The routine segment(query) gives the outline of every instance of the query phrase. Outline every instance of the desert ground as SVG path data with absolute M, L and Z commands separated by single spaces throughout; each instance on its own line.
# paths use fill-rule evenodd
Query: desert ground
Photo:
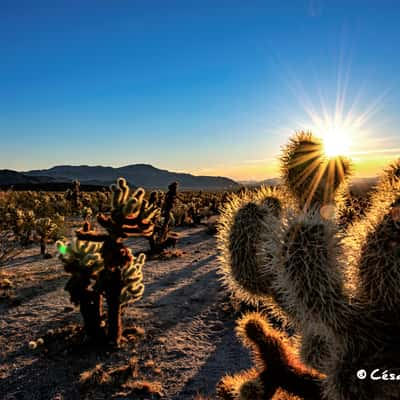
M 215 237 L 206 232 L 205 226 L 178 229 L 181 237 L 177 247 L 179 256 L 147 260 L 144 270 L 145 293 L 140 301 L 127 307 L 124 314 L 125 340 L 120 349 L 98 349 L 88 346 L 81 328 L 82 323 L 79 309 L 70 303 L 68 294 L 64 289 L 68 276 L 58 258 L 55 246 L 50 246 L 51 259 L 42 260 L 37 245 L 26 249 L 0 270 L 1 277 L 13 281 L 13 287 L 2 290 L 0 304 L 0 398 L 4 400 L 67 399 L 193 399 L 197 397 L 214 398 L 215 386 L 223 375 L 250 367 L 249 355 L 235 337 L 235 321 L 240 314 L 232 305 L 228 295 L 220 283 L 217 268 L 218 263 Z M 148 245 L 144 238 L 127 241 L 134 252 L 146 250 Z M 32 350 L 29 343 L 43 337 L 43 344 Z

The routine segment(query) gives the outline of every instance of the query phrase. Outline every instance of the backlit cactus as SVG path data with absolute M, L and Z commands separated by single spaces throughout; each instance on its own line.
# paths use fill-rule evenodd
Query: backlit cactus
M 286 186 L 298 201 L 300 206 L 307 208 L 314 205 L 332 204 L 334 202 L 335 194 L 340 186 L 351 173 L 351 166 L 349 160 L 343 157 L 327 158 L 325 154 L 322 140 L 313 136 L 311 132 L 299 132 L 290 138 L 289 142 L 283 149 L 281 157 L 281 170 L 282 178 Z
M 32 235 L 33 227 L 35 219 L 35 214 L 33 210 L 24 210 L 19 208 L 9 207 L 5 215 L 5 221 L 8 226 L 14 232 L 15 238 L 19 241 L 21 245 L 25 245 L 29 244 L 32 240 Z
M 143 293 L 144 287 L 142 283 L 142 269 L 145 259 L 144 255 L 140 255 L 135 259 L 130 250 L 124 246 L 123 239 L 130 237 L 147 237 L 152 235 L 154 230 L 154 220 L 161 212 L 155 204 L 149 205 L 144 198 L 146 192 L 142 189 L 137 189 L 132 195 L 125 178 L 119 178 L 116 184 L 111 185 L 111 210 L 109 215 L 101 214 L 97 215 L 97 221 L 104 231 L 92 230 L 89 223 L 85 222 L 84 227 L 75 233 L 79 241 L 92 242 L 100 245 L 99 252 L 101 256 L 103 267 L 97 275 L 94 290 L 106 299 L 108 307 L 107 323 L 107 336 L 109 341 L 117 345 L 121 342 L 122 334 L 122 307 L 128 303 L 139 300 Z
M 178 233 L 171 230 L 174 221 L 174 217 L 172 213 L 173 208 L 178 197 L 178 182 L 173 182 L 168 186 L 168 190 L 162 201 L 161 196 L 155 192 L 151 193 L 149 201 L 153 204 L 161 204 L 159 217 L 155 222 L 155 226 L 152 234 L 147 237 L 149 237 L 150 253 L 153 254 L 158 254 L 169 247 L 175 247 L 179 237 Z
M 93 211 L 91 207 L 86 206 L 82 209 L 81 213 L 82 217 L 86 220 L 90 220 L 90 219 L 93 215 Z
M 277 302 L 286 313 L 295 321 L 301 322 L 322 323 L 336 332 L 340 331 L 342 323 L 347 311 L 346 306 L 347 302 L 342 271 L 342 266 L 338 261 L 341 243 L 334 221 L 323 219 L 317 209 L 308 212 L 288 213 L 284 223 L 278 224 L 279 228 L 262 236 L 261 263 L 260 268 L 264 275 L 272 278 L 272 285 L 277 295 Z
M 120 298 L 121 304 L 124 305 L 138 301 L 142 296 L 144 292 L 144 286 L 142 282 L 143 278 L 142 269 L 144 265 L 145 261 L 145 254 L 140 254 L 136 259 L 132 259 L 130 264 L 124 267 L 122 271 L 122 281 L 124 285 L 121 291 Z
M 281 397 L 275 397 L 279 393 L 293 399 L 289 396 L 298 396 L 307 400 L 320 399 L 320 381 L 323 377 L 320 373 L 304 366 L 296 357 L 287 338 L 280 332 L 271 327 L 259 313 L 249 313 L 238 322 L 237 333 L 243 344 L 250 349 L 256 367 L 248 371 L 234 376 L 227 376 L 218 385 L 217 392 L 221 398 L 226 399 L 250 400 L 281 399 Z
M 307 132 L 295 135 L 283 150 L 282 163 L 282 176 L 286 189 L 296 198 L 295 205 L 282 202 L 284 210 L 273 218 L 254 212 L 244 222 L 241 216 L 247 209 L 257 209 L 253 200 L 248 197 L 228 203 L 222 213 L 225 219 L 220 226 L 220 269 L 227 287 L 236 295 L 247 300 L 270 304 L 263 296 L 272 296 L 277 313 L 285 314 L 296 334 L 291 341 L 274 331 L 261 316 L 252 314 L 240 321 L 238 332 L 245 345 L 256 351 L 255 370 L 224 378 L 219 385 L 219 397 L 223 399 L 279 399 L 287 398 L 342 400 L 386 400 L 400 398 L 400 385 L 388 382 L 377 385 L 372 379 L 360 380 L 355 373 L 361 368 L 370 373 L 375 369 L 396 371 L 400 351 L 397 338 L 400 326 L 400 185 L 398 161 L 390 166 L 382 176 L 363 218 L 359 218 L 343 230 L 335 208 L 344 206 L 342 200 L 351 168 L 348 161 L 340 157 L 329 160 L 324 155 L 322 142 Z M 307 374 L 285 375 L 287 370 L 294 372 L 297 368 Z M 305 388 L 315 387 L 311 392 L 303 392 Z M 290 363 L 296 359 L 296 368 Z
M 64 289 L 69 292 L 71 302 L 79 306 L 84 322 L 86 333 L 93 341 L 103 341 L 105 337 L 104 331 L 101 326 L 102 318 L 102 302 L 101 295 L 93 284 L 97 279 L 101 270 L 103 269 L 103 261 L 100 253 L 101 245 L 97 243 L 90 243 L 76 239 L 71 242 L 61 240 L 56 243 L 65 271 L 72 274 Z
M 49 258 L 50 255 L 46 252 L 46 249 L 48 242 L 51 238 L 56 232 L 58 228 L 57 224 L 50 218 L 46 217 L 47 218 L 40 218 L 35 221 L 34 226 L 35 232 L 38 238 L 40 246 L 40 252 L 43 258 Z
M 81 198 L 82 200 L 82 194 L 80 190 L 80 184 L 79 180 L 74 180 L 72 183 L 72 189 L 68 189 L 65 194 L 65 198 L 70 202 L 71 208 L 73 213 L 78 213 L 82 206 Z
M 261 270 L 260 265 L 262 238 L 263 234 L 267 235 L 273 230 L 281 215 L 290 205 L 294 206 L 289 194 L 282 190 L 263 187 L 255 192 L 246 192 L 236 195 L 232 195 L 223 208 L 219 219 L 217 231 L 217 240 L 219 251 L 220 271 L 224 283 L 235 296 L 241 300 L 251 303 L 271 297 L 272 291 L 271 283 L 266 270 Z
M 348 247 L 348 252 L 357 291 L 356 295 L 360 300 L 378 308 L 383 312 L 398 312 L 400 303 L 400 291 L 399 287 L 400 279 L 400 179 L 386 180 L 382 182 L 372 197 L 369 211 L 364 219 L 351 227 L 344 242 Z
M 391 182 L 395 181 L 400 179 L 400 158 L 393 162 L 385 169 L 384 174 L 381 178 L 381 180 L 388 180 Z

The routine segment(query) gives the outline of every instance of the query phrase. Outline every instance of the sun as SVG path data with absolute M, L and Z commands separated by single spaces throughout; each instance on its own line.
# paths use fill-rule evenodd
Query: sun
M 339 127 L 332 127 L 325 129 L 322 134 L 322 138 L 324 147 L 325 154 L 330 158 L 341 156 L 348 156 L 350 152 L 351 142 L 351 132 L 344 127 L 337 126 Z

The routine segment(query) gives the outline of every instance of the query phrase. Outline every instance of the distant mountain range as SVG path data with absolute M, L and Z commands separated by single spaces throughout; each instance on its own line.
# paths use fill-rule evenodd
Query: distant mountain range
M 30 184 L 37 184 L 41 183 L 54 182 L 53 178 L 41 176 L 30 176 L 25 173 L 15 171 L 6 169 L 2 169 L 4 170 L 0 170 L 0 185 L 7 185 Z
M 30 189 L 38 188 L 42 190 L 65 190 L 74 179 L 78 179 L 86 190 L 94 190 L 98 187 L 105 187 L 116 181 L 120 177 L 125 177 L 132 187 L 143 187 L 147 189 L 166 189 L 171 182 L 178 181 L 181 190 L 236 190 L 242 185 L 250 187 L 262 185 L 273 186 L 280 184 L 280 178 L 273 178 L 260 181 L 242 181 L 238 183 L 231 179 L 225 177 L 203 176 L 197 176 L 186 173 L 180 173 L 163 170 L 147 164 L 135 164 L 117 168 L 100 166 L 72 166 L 68 165 L 52 167 L 48 169 L 19 172 L 6 169 L 0 170 L 0 187 L 7 187 L 14 186 L 15 188 Z M 352 178 L 352 187 L 370 187 L 376 183 L 376 178 Z
M 171 182 L 178 181 L 181 190 L 231 190 L 239 188 L 239 184 L 233 180 L 225 177 L 203 176 L 197 176 L 190 174 L 173 172 L 156 168 L 151 165 L 143 164 L 135 164 L 117 168 L 100 166 L 72 166 L 68 165 L 60 166 L 56 166 L 49 169 L 20 172 L 9 170 L 0 170 L 0 186 L 21 185 L 37 185 L 49 184 L 53 185 L 69 183 L 74 179 L 78 179 L 83 185 L 98 186 L 106 186 L 114 182 L 120 177 L 125 177 L 131 186 L 139 187 L 143 187 L 147 189 L 166 189 Z

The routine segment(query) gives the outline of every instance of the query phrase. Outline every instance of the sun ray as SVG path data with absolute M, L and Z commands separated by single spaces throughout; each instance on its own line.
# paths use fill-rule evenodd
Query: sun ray
M 311 183 L 311 188 L 305 203 L 305 208 L 308 208 L 310 205 L 315 193 L 318 188 L 322 178 L 325 172 L 326 167 L 326 163 L 320 163 L 317 173 L 313 178 L 313 179 Z
M 382 105 L 386 102 L 390 87 L 371 97 L 368 92 L 368 82 L 361 83 L 358 89 L 353 87 L 351 57 L 341 48 L 337 65 L 335 77 L 336 85 L 332 87 L 331 82 L 321 82 L 316 75 L 316 85 L 312 89 L 304 84 L 288 66 L 284 66 L 286 84 L 301 107 L 304 113 L 303 121 L 298 121 L 294 129 L 301 131 L 311 131 L 324 142 L 325 154 L 328 157 L 344 156 L 349 158 L 358 152 L 363 151 L 379 152 L 380 145 L 376 143 L 376 135 L 372 136 L 376 131 L 381 131 L 387 126 L 388 122 L 382 128 L 382 118 L 376 119 L 377 114 L 381 112 Z M 298 120 L 298 115 L 294 115 L 293 121 Z M 355 159 L 355 165 L 359 165 L 359 160 Z M 329 95 L 333 94 L 332 99 Z
M 299 177 L 298 181 L 296 184 L 297 187 L 299 187 L 306 181 L 309 176 L 313 176 L 312 175 L 316 169 L 319 169 L 321 164 L 321 161 L 319 157 L 317 158 L 314 157 L 315 159 L 312 163 L 308 165 Z

